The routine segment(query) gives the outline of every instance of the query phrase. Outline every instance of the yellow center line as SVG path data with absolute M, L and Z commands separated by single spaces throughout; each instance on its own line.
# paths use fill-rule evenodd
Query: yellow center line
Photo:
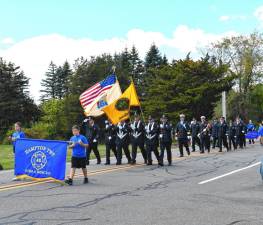
M 116 166 L 115 166 L 108 168 L 102 169 L 88 172 L 88 176 L 93 176 L 118 171 L 144 166 L 146 164 L 140 163 L 138 163 L 134 165 Z M 55 181 L 51 180 L 38 180 L 36 181 L 32 181 L 15 184 L 0 186 L 0 192 L 9 190 L 38 185 L 46 183 L 50 183 Z M 204 154 L 199 154 L 196 152 L 197 153 L 193 153 L 189 156 L 185 157 L 176 157 L 172 159 L 174 160 L 181 161 L 185 159 L 188 159 L 194 157 L 202 157 L 210 155 L 219 154 L 223 154 L 218 152 L 214 153 Z M 82 173 L 78 173 L 74 176 L 77 177 L 83 177 L 83 175 Z

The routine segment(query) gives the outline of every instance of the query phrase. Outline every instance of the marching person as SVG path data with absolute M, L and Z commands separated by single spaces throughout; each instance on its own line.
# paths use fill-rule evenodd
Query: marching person
M 117 161 L 116 165 L 121 165 L 122 163 L 122 150 L 123 150 L 128 161 L 128 163 L 131 163 L 131 158 L 129 150 L 129 128 L 127 123 L 124 120 L 120 122 L 119 123 L 116 128 L 117 134 L 116 138 L 117 154 Z
M 172 164 L 172 154 L 171 150 L 172 142 L 172 125 L 168 123 L 168 120 L 166 116 L 164 114 L 161 119 L 160 130 L 159 138 L 160 140 L 160 148 L 161 152 L 160 157 L 160 164 L 163 165 L 164 152 L 166 149 L 167 154 L 167 158 L 168 164 L 170 167 Z
M 255 126 L 252 121 L 253 120 L 249 120 L 249 123 L 247 125 L 247 132 L 251 132 L 256 130 Z M 255 143 L 254 139 L 249 139 L 249 144 L 254 144 Z
M 93 151 L 97 159 L 97 164 L 99 164 L 101 163 L 101 159 L 100 154 L 98 150 L 99 129 L 99 128 L 95 123 L 93 118 L 91 117 L 89 117 L 83 121 L 84 123 L 84 127 L 86 135 L 86 139 L 87 138 L 89 142 L 89 146 L 86 153 L 87 153 L 87 165 L 89 165 L 89 163 L 91 151 Z
M 214 119 L 212 125 L 211 131 L 212 141 L 212 147 L 214 150 L 217 145 L 218 147 L 218 120 L 216 119 Z
M 206 117 L 205 116 L 201 116 L 200 130 L 199 137 L 200 137 L 201 149 L 200 153 L 202 154 L 206 151 L 204 150 L 207 150 L 209 154 L 210 150 L 210 124 L 206 121 Z
M 112 151 L 117 160 L 116 142 L 116 127 L 111 123 L 107 120 L 105 122 L 105 136 L 106 154 L 106 160 L 105 165 L 110 165 L 110 151 Z
M 199 148 L 199 152 L 200 150 L 200 140 L 198 136 L 198 135 L 200 132 L 200 126 L 196 119 L 194 117 L 193 119 L 190 126 L 190 131 L 192 139 L 192 152 L 195 152 L 195 145 L 197 144 Z
M 65 181 L 66 184 L 71 185 L 73 184 L 73 179 L 77 168 L 81 168 L 83 172 L 84 178 L 83 184 L 84 182 L 84 184 L 88 183 L 87 171 L 86 166 L 86 150 L 88 147 L 88 141 L 85 136 L 81 135 L 79 126 L 75 125 L 72 128 L 72 132 L 73 136 L 70 138 L 70 142 L 69 148 L 73 148 L 72 149 L 71 167 L 69 177 Z
M 245 127 L 243 123 L 239 117 L 237 117 L 236 120 L 235 124 L 236 138 L 236 146 L 239 146 L 242 150 L 244 142 L 243 140 L 243 136 L 245 135 Z
M 132 152 L 132 159 L 131 163 L 134 164 L 136 163 L 137 152 L 137 148 L 139 147 L 143 157 L 145 165 L 146 163 L 147 165 L 147 155 L 144 144 L 144 125 L 140 118 L 140 115 L 136 114 L 135 115 L 135 119 L 133 123 L 132 122 L 130 126 L 131 130 L 131 134 Z
M 187 154 L 190 155 L 190 152 L 188 144 L 188 135 L 190 132 L 190 128 L 188 124 L 185 120 L 185 116 L 186 115 L 182 114 L 180 116 L 180 122 L 177 123 L 176 129 L 175 133 L 178 140 L 179 145 L 180 157 L 183 157 L 184 155 L 183 151 L 183 147 L 187 148 L 186 149 Z
M 145 127 L 146 142 L 147 160 L 147 165 L 152 165 L 152 152 L 154 153 L 159 165 L 162 166 L 162 164 L 160 161 L 160 159 L 158 149 L 158 129 L 159 129 L 157 124 L 151 116 L 148 117 L 148 122 Z
M 243 143 L 243 146 L 246 147 L 246 138 L 247 130 L 247 126 L 244 121 L 241 120 L 241 121 L 243 124 L 244 128 L 244 132 L 242 132 L 241 139 Z
M 15 154 L 16 149 L 15 148 L 16 140 L 22 138 L 26 138 L 26 136 L 24 132 L 22 130 L 22 126 L 21 122 L 16 122 L 14 126 L 15 130 L 15 132 L 10 136 L 7 138 L 12 142 L 13 148 L 13 153 Z M 17 181 L 21 180 L 17 177 L 20 174 L 14 174 L 17 176 L 12 179 L 14 180 L 12 181 Z
M 232 148 L 232 144 L 235 151 L 237 149 L 236 144 L 236 130 L 234 125 L 231 119 L 229 122 L 229 137 L 228 135 L 229 141 L 229 147 L 230 151 Z
M 228 151 L 229 151 L 227 138 L 228 134 L 228 127 L 225 121 L 225 118 L 222 116 L 220 119 L 220 121 L 218 125 L 218 140 L 219 148 L 219 152 L 222 152 L 222 145 L 224 145 L 224 146 L 227 150 Z

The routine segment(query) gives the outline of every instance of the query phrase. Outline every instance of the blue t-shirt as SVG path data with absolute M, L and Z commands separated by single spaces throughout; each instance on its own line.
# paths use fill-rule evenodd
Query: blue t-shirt
M 75 145 L 72 150 L 72 156 L 74 157 L 81 158 L 85 158 L 86 156 L 86 148 L 80 145 L 79 143 L 80 139 L 84 144 L 88 144 L 88 141 L 85 136 L 81 135 L 75 135 L 77 136 L 72 136 L 70 139 L 71 142 L 75 143 Z
M 17 131 L 12 134 L 12 138 L 18 139 L 21 138 L 25 138 L 26 137 L 24 132 L 22 131 Z M 16 140 L 15 139 L 12 143 L 14 147 L 16 143 Z

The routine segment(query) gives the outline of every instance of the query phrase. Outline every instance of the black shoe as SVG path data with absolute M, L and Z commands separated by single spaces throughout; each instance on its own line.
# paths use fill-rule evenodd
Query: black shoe
M 184 155 L 180 155 L 179 157 L 184 157 Z
M 200 154 L 204 154 L 204 151 L 200 151 Z
M 152 165 L 152 162 L 148 162 L 147 165 Z
M 170 162 L 169 161 L 168 166 L 172 166 L 172 162 Z
M 130 160 L 128 160 L 127 164 L 132 164 L 132 161 Z
M 131 160 L 130 164 L 131 162 L 131 166 L 132 165 L 136 164 L 136 160 Z
M 159 162 L 158 165 L 162 167 L 164 166 L 163 162 Z
M 73 185 L 73 180 L 69 178 L 64 181 L 64 182 L 69 185 Z
M 219 152 L 222 152 L 222 150 L 219 150 Z
M 147 164 L 147 160 L 144 160 L 144 164 Z
M 84 178 L 83 184 L 87 184 L 89 182 L 88 179 L 89 178 Z
M 103 165 L 110 165 L 110 162 L 107 162 Z
M 101 160 L 98 160 L 97 163 L 97 165 L 101 164 Z
M 122 163 L 121 162 L 117 162 L 116 165 L 121 165 Z
M 190 155 L 190 151 L 187 151 L 188 157 Z

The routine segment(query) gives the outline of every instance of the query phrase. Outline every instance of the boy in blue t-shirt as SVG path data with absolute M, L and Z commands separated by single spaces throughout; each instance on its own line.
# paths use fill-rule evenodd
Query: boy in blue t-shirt
M 76 168 L 82 168 L 83 173 L 84 177 L 84 183 L 88 183 L 87 171 L 86 166 L 86 149 L 89 145 L 88 141 L 85 136 L 81 135 L 79 126 L 75 125 L 72 128 L 72 132 L 74 136 L 73 135 L 70 139 L 70 143 L 69 147 L 72 148 L 71 168 L 69 178 L 64 182 L 70 185 L 74 184 L 73 183 L 73 179 L 75 174 Z
M 9 140 L 13 141 L 12 142 L 13 147 L 13 151 L 15 154 L 15 148 L 16 140 L 20 138 L 24 138 L 26 137 L 24 132 L 22 130 L 22 126 L 20 122 L 16 122 L 15 125 L 15 131 L 10 137 L 9 135 Z
M 22 138 L 26 138 L 25 134 L 22 130 L 22 126 L 20 122 L 16 122 L 14 126 L 15 127 L 15 131 L 10 137 L 9 135 L 9 140 L 12 141 L 13 148 L 13 152 L 15 155 L 15 148 L 16 140 Z M 17 177 L 13 178 L 13 181 L 17 181 L 21 180 Z M 17 175 L 16 173 L 15 175 Z

